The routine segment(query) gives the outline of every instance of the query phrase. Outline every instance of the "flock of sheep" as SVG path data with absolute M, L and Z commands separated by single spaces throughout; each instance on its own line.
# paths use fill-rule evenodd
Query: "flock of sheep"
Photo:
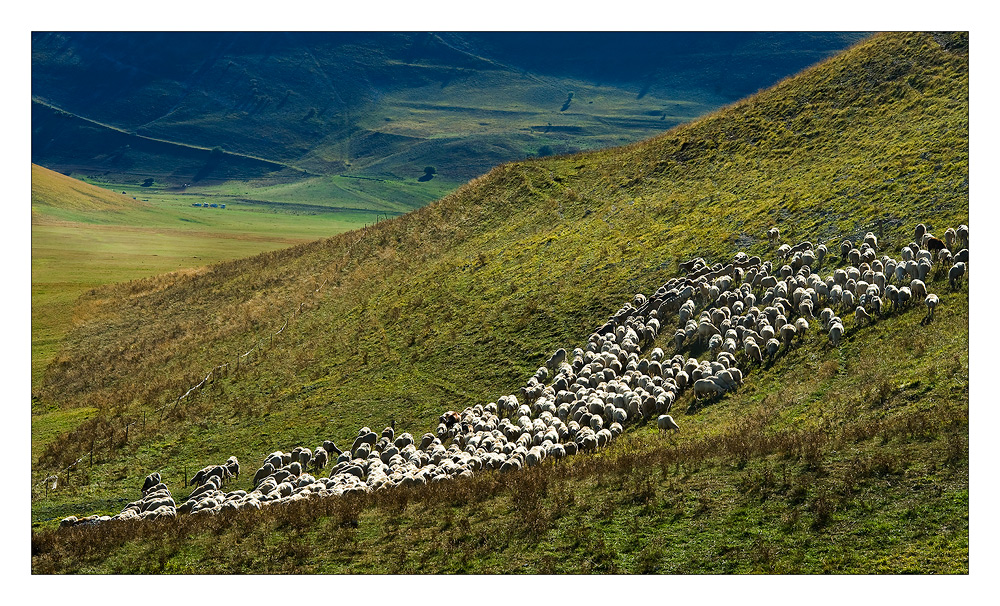
M 774 227 L 767 233 L 781 266 L 739 252 L 730 263 L 710 266 L 700 257 L 679 265 L 685 275 L 668 281 L 649 297 L 638 293 L 592 334 L 584 348 L 557 350 L 517 393 L 441 415 L 436 431 L 417 438 L 406 432 L 397 434 L 393 422 L 379 434 L 364 426 L 346 451 L 328 440 L 312 449 L 303 447 L 270 453 L 253 476 L 252 490 L 224 491 L 225 482 L 240 475 L 237 458 L 199 470 L 190 483 L 196 489 L 178 506 L 156 472 L 145 479 L 140 500 L 130 503 L 117 516 L 66 517 L 60 525 L 94 524 L 119 519 L 154 519 L 184 515 L 214 515 L 229 509 L 255 509 L 291 501 L 439 482 L 492 469 L 507 472 L 607 446 L 630 425 L 654 419 L 660 430 L 679 429 L 670 412 L 674 403 L 690 389 L 696 399 L 713 398 L 740 387 L 746 373 L 801 340 L 818 322 L 836 347 L 847 330 L 839 314 L 854 314 L 856 327 L 874 321 L 884 314 L 903 310 L 922 299 L 927 309 L 923 322 L 931 322 L 940 297 L 927 291 L 927 277 L 936 265 L 947 267 L 950 288 L 960 288 L 968 265 L 968 227 L 949 228 L 939 240 L 921 224 L 915 228 L 914 241 L 901 249 L 899 259 L 881 253 L 876 236 L 868 232 L 858 246 L 845 239 L 838 250 L 845 266 L 819 275 L 829 255 L 826 246 L 802 242 L 794 246 L 779 244 L 780 232 Z M 666 326 L 674 326 L 672 356 L 653 344 Z M 682 355 L 685 350 L 708 356 L 704 359 Z

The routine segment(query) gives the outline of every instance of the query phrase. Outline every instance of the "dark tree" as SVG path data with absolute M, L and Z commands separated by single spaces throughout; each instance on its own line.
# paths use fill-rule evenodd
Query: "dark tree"
M 433 178 L 436 173 L 436 169 L 432 166 L 428 166 L 424 168 L 424 174 L 418 178 L 418 181 L 423 182 L 429 181 Z

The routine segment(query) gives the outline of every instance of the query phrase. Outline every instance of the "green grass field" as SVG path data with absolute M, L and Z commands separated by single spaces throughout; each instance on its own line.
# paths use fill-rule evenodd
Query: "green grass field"
M 231 184 L 181 193 L 158 187 L 145 188 L 102 182 L 103 190 L 32 165 L 32 387 L 38 386 L 45 368 L 57 353 L 62 339 L 74 325 L 73 307 L 77 297 L 97 286 L 142 278 L 167 272 L 192 270 L 225 260 L 250 256 L 347 231 L 394 216 L 408 208 L 405 204 L 379 203 L 377 195 L 391 195 L 389 186 L 363 198 L 365 185 L 331 185 L 306 196 L 310 183 L 291 185 L 292 193 L 283 192 L 281 185 L 255 188 L 248 184 L 240 193 Z M 435 184 L 406 201 L 417 206 L 440 194 L 442 186 Z M 339 187 L 348 193 L 351 210 L 333 206 L 330 190 Z M 226 204 L 226 209 L 193 207 L 194 202 Z M 302 205 L 289 207 L 283 200 L 302 200 Z M 250 196 L 257 204 L 241 203 L 239 198 Z M 334 183 L 337 178 L 323 178 L 324 183 Z M 129 191 L 125 197 L 114 192 Z
M 843 310 L 848 335 L 838 348 L 817 327 L 776 361 L 750 371 L 744 387 L 716 401 L 695 406 L 690 393 L 673 406 L 682 431 L 669 438 L 648 425 L 635 426 L 606 450 L 515 474 L 485 473 L 465 481 L 204 518 L 56 530 L 60 516 L 121 511 L 147 473 L 157 469 L 180 501 L 189 493 L 181 484 L 191 471 L 233 455 L 254 470 L 267 453 L 330 439 L 348 443 L 362 425 L 381 428 L 391 420 L 415 435 L 434 428 L 438 414 L 514 393 L 555 348 L 583 346 L 590 333 L 636 293 L 649 294 L 677 273 L 677 262 L 696 256 L 723 263 L 739 250 L 772 258 L 765 230 L 778 224 L 786 241 L 830 245 L 877 230 L 882 248 L 895 256 L 921 221 L 935 233 L 968 221 L 968 37 L 961 34 L 887 34 L 706 118 L 629 147 L 503 165 L 435 203 L 364 230 L 211 266 L 198 274 L 162 276 L 99 288 L 78 301 L 86 321 L 75 327 L 37 394 L 38 409 L 47 411 L 32 448 L 33 572 L 350 572 L 969 573 L 969 303 L 967 286 L 952 291 L 939 273 L 927 285 L 942 298 L 934 323 L 922 327 L 920 307 L 889 314 L 866 327 Z M 262 341 L 258 354 L 182 403 L 175 399 L 213 368 Z M 47 495 L 39 481 L 80 459 L 60 490 Z M 834 252 L 820 273 L 844 265 Z M 656 343 L 673 352 L 669 329 Z

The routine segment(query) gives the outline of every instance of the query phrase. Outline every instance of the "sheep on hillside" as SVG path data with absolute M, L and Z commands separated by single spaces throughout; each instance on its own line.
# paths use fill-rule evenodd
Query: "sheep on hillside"
M 671 415 L 665 414 L 657 417 L 657 426 L 658 430 L 668 431 L 671 430 L 679 430 L 679 427 L 674 420 Z
M 141 490 L 144 495 L 148 490 L 161 483 L 161 477 L 158 471 L 146 476 Z
M 960 261 L 954 264 L 949 270 L 948 278 L 950 287 L 954 290 L 961 287 L 961 281 L 965 273 L 966 267 L 965 263 Z
M 962 224 L 956 229 L 956 233 L 959 245 L 962 248 L 969 248 L 969 226 Z
M 923 322 L 924 323 L 930 323 L 933 319 L 935 307 L 939 304 L 939 297 L 935 294 L 931 293 L 926 296 L 925 300 L 925 304 L 928 310 Z
M 236 456 L 232 456 L 228 458 L 224 465 L 230 477 L 238 479 L 240 471 L 240 468 L 238 460 Z
M 842 324 L 838 322 L 831 324 L 831 326 L 828 334 L 831 342 L 834 347 L 838 346 L 841 339 L 844 333 L 844 328 Z

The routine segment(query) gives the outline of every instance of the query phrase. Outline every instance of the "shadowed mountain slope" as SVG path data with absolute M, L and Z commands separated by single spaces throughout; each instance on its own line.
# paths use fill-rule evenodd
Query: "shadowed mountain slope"
M 861 33 L 488 33 L 142 32 L 36 32 L 32 39 L 32 161 L 58 170 L 130 180 L 140 176 L 178 183 L 263 177 L 294 181 L 304 175 L 364 174 L 416 179 L 429 164 L 450 181 L 465 181 L 500 163 L 531 155 L 615 145 L 648 137 L 770 84 L 863 38 Z

